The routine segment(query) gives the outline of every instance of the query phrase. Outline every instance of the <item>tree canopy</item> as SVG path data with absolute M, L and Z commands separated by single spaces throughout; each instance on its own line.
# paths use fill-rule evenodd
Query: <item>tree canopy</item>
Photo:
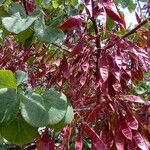
M 84 149 L 101 150 L 146 150 L 150 149 L 150 127 L 149 123 L 150 115 L 150 85 L 149 81 L 150 77 L 150 5 L 149 1 L 143 0 L 72 0 L 0 0 L 0 104 L 0 126 L 1 146 L 4 149 L 10 149 L 14 147 L 18 149 L 57 150 L 80 150 Z M 133 22 L 129 15 L 129 20 L 125 20 L 124 8 L 135 16 L 137 24 L 127 27 L 127 21 Z

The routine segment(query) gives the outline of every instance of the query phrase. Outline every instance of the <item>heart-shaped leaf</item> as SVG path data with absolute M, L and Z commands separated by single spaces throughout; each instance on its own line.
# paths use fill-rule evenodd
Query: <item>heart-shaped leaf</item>
M 17 95 L 15 90 L 14 89 L 10 89 L 4 88 L 2 89 L 0 89 L 0 107 L 1 105 L 0 112 L 0 123 L 4 123 L 10 121 L 8 120 L 12 120 L 15 117 L 17 112 L 19 109 L 19 98 L 17 98 Z
M 56 90 L 52 88 L 50 89 L 43 94 L 43 97 L 46 108 L 48 112 L 49 118 L 49 124 L 54 125 L 52 124 L 56 124 L 61 121 L 64 117 L 66 113 L 67 109 L 67 100 L 66 96 L 62 93 L 56 91 Z
M 33 141 L 37 136 L 38 134 L 38 129 L 32 126 L 25 122 L 23 118 L 21 116 L 17 116 L 17 118 L 16 118 L 12 121 L 6 125 L 1 126 L 0 131 L 0 132 L 2 136 L 3 137 L 11 143 L 14 144 L 26 144 Z
M 16 84 L 16 80 L 14 76 L 12 71 L 8 70 L 0 70 L 0 88 L 12 88 L 16 89 L 17 85 Z
M 27 97 L 26 96 L 21 106 L 21 113 L 22 115 L 25 120 L 26 121 L 33 126 L 38 127 L 43 127 L 47 125 L 48 125 L 48 114 L 46 109 L 45 108 L 44 102 L 42 97 L 39 94 L 33 93 Z
M 71 105 L 69 101 L 68 103 L 67 110 L 65 115 L 63 119 L 58 123 L 53 125 L 49 125 L 48 127 L 54 129 L 55 132 L 58 132 L 62 129 L 67 125 L 71 123 L 73 119 L 74 115 L 72 106 Z
M 23 72 L 25 71 L 17 70 L 15 73 L 15 74 L 17 81 L 17 86 L 23 83 L 26 83 L 28 81 L 28 77 L 27 73 Z
M 17 34 L 25 30 L 30 26 L 31 26 L 31 25 L 36 19 L 36 17 L 33 17 L 29 16 L 26 18 L 21 18 L 20 13 L 18 12 L 13 15 L 9 17 L 4 17 L 2 18 L 2 22 L 4 26 L 7 30 L 16 34 Z
M 39 40 L 42 42 L 47 44 L 55 42 L 59 39 L 59 40 L 64 38 L 64 35 L 62 31 L 59 31 L 54 28 L 50 26 L 46 26 L 44 23 L 43 24 L 41 20 L 36 20 L 34 27 L 34 29 Z

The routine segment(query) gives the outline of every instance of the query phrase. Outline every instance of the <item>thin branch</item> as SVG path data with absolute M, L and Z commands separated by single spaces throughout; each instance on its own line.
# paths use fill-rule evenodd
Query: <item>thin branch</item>
M 133 34 L 140 28 L 147 23 L 148 23 L 149 20 L 150 22 L 150 18 L 148 18 L 144 20 L 134 28 L 122 36 L 121 38 L 124 39 L 129 36 Z M 114 38 L 114 42 L 112 44 L 108 45 L 103 48 L 103 52 L 108 49 L 114 46 L 116 42 Z
M 148 18 L 143 21 L 130 31 L 121 37 L 123 38 L 123 39 L 133 34 L 140 28 L 144 25 L 149 21 L 150 21 L 150 18 Z
M 86 112 L 93 111 L 95 109 L 93 108 L 87 107 L 89 108 L 84 108 L 74 109 L 74 112 Z
M 93 15 L 91 19 L 91 20 L 93 24 L 96 37 L 96 39 L 95 43 L 97 48 L 96 57 L 96 69 L 95 76 L 97 81 L 101 80 L 100 79 L 99 64 L 99 58 L 101 54 L 101 43 L 100 45 L 101 38 L 100 38 L 98 26 L 95 18 L 94 17 Z M 100 87 L 98 86 L 96 90 L 97 100 L 97 104 L 99 104 L 99 102 L 101 94 Z M 94 4 L 94 0 L 91 1 L 92 10 L 93 12 Z M 94 15 L 94 12 L 93 13 Z
M 70 53 L 70 51 L 66 49 L 62 48 L 62 47 L 55 43 L 52 43 L 53 46 L 54 44 L 54 46 L 59 48 L 63 50 L 68 53 Z

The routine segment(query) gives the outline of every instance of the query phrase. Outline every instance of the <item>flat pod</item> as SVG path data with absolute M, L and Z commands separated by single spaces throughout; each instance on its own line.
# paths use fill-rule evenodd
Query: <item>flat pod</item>
M 2 88 L 1 90 L 0 88 L 0 107 L 1 105 L 0 114 L 0 123 L 4 123 L 11 120 L 15 117 L 16 114 L 19 109 L 19 100 L 17 96 L 16 91 L 15 89 Z
M 43 94 L 43 97 L 46 108 L 48 112 L 49 117 L 49 121 L 48 124 L 52 125 L 56 124 L 61 121 L 64 117 L 66 113 L 67 109 L 67 100 L 66 96 L 62 93 L 55 90 L 55 89 L 52 88 L 50 89 Z
M 26 122 L 24 120 L 21 116 L 17 116 L 17 118 L 16 118 L 12 121 L 6 125 L 2 126 L 1 125 L 0 132 L 0 133 L 4 139 L 5 138 L 8 141 L 13 144 L 26 144 L 31 142 L 37 137 L 38 133 L 38 128 L 36 128 L 30 125 Z
M 43 127 L 47 125 L 48 123 L 48 114 L 46 109 L 45 106 L 43 99 L 40 95 L 36 93 L 32 93 L 31 95 L 25 97 L 23 103 L 21 105 L 21 112 L 22 116 L 25 120 L 26 121 L 31 125 L 37 127 Z

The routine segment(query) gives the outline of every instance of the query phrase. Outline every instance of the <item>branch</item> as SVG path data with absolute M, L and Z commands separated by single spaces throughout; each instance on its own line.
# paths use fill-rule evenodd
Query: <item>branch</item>
M 87 107 L 89 108 L 84 108 L 74 109 L 75 112 L 86 112 L 93 111 L 95 109 L 93 108 Z
M 150 18 L 148 18 L 144 20 L 134 28 L 131 30 L 124 35 L 121 38 L 124 39 L 127 37 L 133 34 L 140 28 L 147 23 L 147 22 L 150 21 Z M 115 45 L 116 41 L 113 43 L 109 45 L 108 45 L 103 48 L 103 53 L 105 50 L 108 49 L 114 46 Z M 115 39 L 114 40 L 115 40 Z
M 53 46 L 54 44 L 54 46 L 59 48 L 63 50 L 68 53 L 70 53 L 70 51 L 66 49 L 62 48 L 62 47 L 55 43 L 52 43 Z
M 93 17 L 95 16 L 92 16 L 91 20 L 93 24 L 96 36 L 96 42 L 95 40 L 97 49 L 96 56 L 96 72 L 95 73 L 96 81 L 99 81 L 100 79 L 99 64 L 99 58 L 101 54 L 101 46 L 100 41 L 101 41 L 98 28 L 96 21 L 97 20 Z M 97 100 L 97 104 L 99 104 L 99 102 L 101 94 L 100 87 L 98 86 L 96 90 Z M 92 11 L 93 11 L 94 5 L 94 0 L 92 0 L 91 3 L 92 7 Z
M 149 21 L 150 21 L 150 18 L 148 18 L 143 21 L 130 31 L 126 33 L 126 34 L 122 36 L 123 39 L 133 34 L 140 28 L 144 25 Z

